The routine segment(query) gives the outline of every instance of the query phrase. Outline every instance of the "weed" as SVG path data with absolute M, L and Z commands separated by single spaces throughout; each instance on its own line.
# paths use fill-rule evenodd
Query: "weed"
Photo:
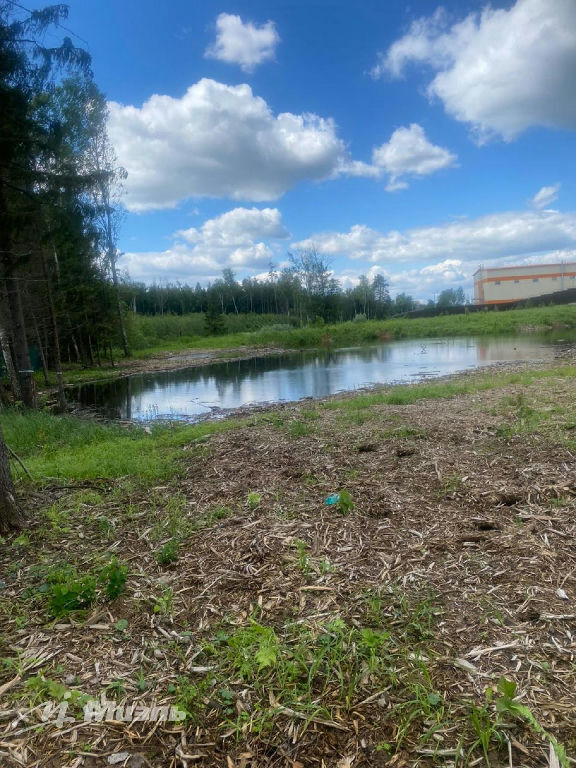
M 336 505 L 339 512 L 343 515 L 347 515 L 354 510 L 354 503 L 351 494 L 346 490 L 341 490 L 339 493 L 339 499 Z
M 126 693 L 126 690 L 124 682 L 122 679 L 117 679 L 108 684 L 105 688 L 105 691 L 110 694 L 116 698 L 118 698 Z
M 96 596 L 97 578 L 91 573 L 80 576 L 72 566 L 64 566 L 54 570 L 48 576 L 49 590 L 48 589 L 50 611 L 56 618 L 70 612 L 87 608 L 92 604 Z
M 180 710 L 185 713 L 188 718 L 197 723 L 203 704 L 203 699 L 209 684 L 207 679 L 199 683 L 191 683 L 187 677 L 183 676 L 178 676 L 176 684 L 169 688 L 168 692 L 175 695 L 175 706 Z
M 335 567 L 328 558 L 323 558 L 320 562 L 319 566 L 320 574 L 324 576 L 330 573 L 335 573 Z
M 26 689 L 31 695 L 32 703 L 52 699 L 59 702 L 66 701 L 73 705 L 83 706 L 90 698 L 87 694 L 77 690 L 71 689 L 59 682 L 40 674 L 27 679 L 24 685 Z
M 149 689 L 150 685 L 147 680 L 142 669 L 140 668 L 136 677 L 136 687 L 139 691 L 143 692 Z
M 289 436 L 293 438 L 303 437 L 309 435 L 312 431 L 311 427 L 307 424 L 299 420 L 295 420 L 290 422 L 288 432 Z
M 157 614 L 168 615 L 172 613 L 173 607 L 173 590 L 170 588 L 166 588 L 163 593 L 163 594 L 155 598 L 153 605 L 153 612 Z
M 441 482 L 441 487 L 436 493 L 436 497 L 440 500 L 450 497 L 457 493 L 462 485 L 462 480 L 460 476 L 455 473 L 444 478 Z
M 300 570 L 305 576 L 312 572 L 312 568 L 309 553 L 309 545 L 305 541 L 298 539 L 294 539 L 292 542 L 292 546 L 296 549 L 298 556 L 298 566 Z
M 260 493 L 254 492 L 250 492 L 247 496 L 246 502 L 250 510 L 254 510 L 260 505 L 262 498 Z
M 565 748 L 558 742 L 554 736 L 550 733 L 541 725 L 527 705 L 523 704 L 516 700 L 516 683 L 501 677 L 497 686 L 497 690 L 500 695 L 495 701 L 496 709 L 499 714 L 508 714 L 527 723 L 535 732 L 549 741 L 553 748 L 559 763 L 562 768 L 568 768 L 570 762 L 567 756 Z M 494 692 L 490 688 L 487 693 L 489 699 L 491 699 Z
M 474 704 L 471 704 L 468 718 L 476 738 L 469 748 L 469 753 L 472 754 L 477 747 L 481 748 L 487 766 L 490 766 L 489 750 L 493 743 L 499 746 L 504 742 L 504 735 L 500 730 L 498 726 L 492 719 L 491 714 L 486 705 L 480 707 Z
M 228 659 L 232 665 L 242 677 L 250 679 L 255 676 L 264 669 L 273 666 L 278 658 L 279 644 L 277 637 L 273 628 L 263 626 L 253 621 L 249 626 L 238 631 L 228 639 Z
M 108 598 L 112 600 L 119 596 L 124 589 L 127 576 L 127 568 L 114 557 L 98 572 L 88 571 L 81 576 L 73 565 L 67 564 L 49 571 L 46 576 L 46 584 L 40 586 L 36 591 L 47 594 L 49 610 L 53 616 L 58 617 L 74 611 L 86 609 L 93 603 L 97 596 L 98 588 L 103 588 Z
M 175 539 L 171 539 L 163 545 L 156 553 L 156 560 L 160 565 L 165 566 L 175 563 L 178 559 L 179 555 L 179 542 Z
M 109 563 L 101 570 L 100 577 L 104 584 L 106 592 L 110 600 L 116 599 L 124 590 L 127 579 L 127 567 L 119 563 L 116 557 L 113 557 Z
M 100 515 L 97 519 L 96 523 L 98 531 L 104 535 L 105 537 L 109 538 L 113 532 L 115 527 L 115 521 L 112 520 L 104 515 Z

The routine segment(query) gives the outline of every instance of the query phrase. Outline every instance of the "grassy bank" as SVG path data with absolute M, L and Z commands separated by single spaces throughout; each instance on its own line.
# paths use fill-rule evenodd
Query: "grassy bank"
M 244 346 L 277 346 L 285 348 L 301 348 L 331 345 L 342 346 L 374 342 L 389 339 L 422 338 L 449 336 L 513 335 L 519 333 L 544 331 L 552 329 L 576 329 L 576 306 L 553 306 L 530 309 L 485 312 L 412 319 L 390 319 L 382 321 L 351 322 L 291 329 L 274 326 L 265 326 L 253 332 L 232 333 L 222 336 L 209 337 L 196 335 L 176 334 L 175 330 L 180 326 L 185 327 L 186 318 L 172 318 L 173 332 L 150 346 L 143 345 L 134 353 L 138 356 L 147 356 L 156 351 L 179 350 L 188 348 L 217 349 Z M 163 318 L 147 318 L 146 322 L 152 325 Z
M 516 372 L 472 373 L 440 381 L 287 406 L 234 420 L 189 427 L 127 428 L 66 417 L 5 411 L 0 414 L 7 439 L 32 471 L 33 482 L 19 473 L 18 491 L 34 522 L 28 531 L 8 537 L 0 544 L 0 726 L 7 765 L 15 764 L 24 737 L 29 766 L 108 760 L 110 754 L 144 755 L 151 768 L 186 762 L 211 768 L 328 765 L 343 767 L 544 765 L 552 748 L 563 767 L 576 752 L 576 673 L 571 657 L 576 651 L 571 603 L 576 598 L 573 455 L 576 450 L 576 366 L 562 365 Z M 178 722 L 137 722 L 125 707 L 134 704 L 174 707 Z M 81 707 L 107 700 L 111 710 L 101 723 L 85 723 Z M 71 719 L 61 727 L 45 708 L 64 704 Z

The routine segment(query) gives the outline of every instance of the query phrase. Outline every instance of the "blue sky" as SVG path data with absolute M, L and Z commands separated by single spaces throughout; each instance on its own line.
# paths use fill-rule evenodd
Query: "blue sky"
M 121 164 L 128 170 L 125 202 L 128 212 L 121 236 L 122 265 L 134 280 L 205 282 L 217 278 L 223 267 L 232 266 L 238 278 L 267 272 L 269 261 L 282 265 L 290 248 L 315 247 L 325 254 L 344 286 L 352 286 L 360 274 L 388 276 L 393 294 L 403 290 L 425 300 L 446 287 L 462 286 L 469 295 L 477 266 L 576 259 L 576 3 L 572 0 L 520 0 L 494 3 L 381 0 L 246 0 L 240 3 L 191 0 L 70 0 L 69 28 L 89 43 L 96 80 L 111 103 L 109 131 Z

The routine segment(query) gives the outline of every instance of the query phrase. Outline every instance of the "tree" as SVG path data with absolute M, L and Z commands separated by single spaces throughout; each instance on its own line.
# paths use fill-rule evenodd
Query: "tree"
M 30 223 L 33 217 L 39 220 L 42 195 L 54 172 L 49 161 L 53 137 L 38 118 L 40 98 L 56 69 L 69 68 L 89 73 L 90 57 L 86 52 L 75 47 L 69 38 L 65 38 L 59 47 L 49 48 L 37 42 L 49 28 L 67 16 L 67 6 L 56 5 L 15 17 L 11 15 L 15 7 L 11 4 L 0 8 L 0 274 L 7 300 L 10 342 L 18 375 L 19 393 L 25 406 L 33 407 L 35 402 L 22 291 L 23 287 L 21 272 L 31 259 L 29 240 L 34 234 Z
M 416 304 L 412 296 L 405 293 L 399 293 L 395 298 L 393 304 L 393 310 L 395 314 L 401 314 L 406 313 L 411 311 L 415 308 Z
M 465 304 L 465 296 L 462 286 L 457 289 L 451 288 L 445 289 L 440 293 L 436 303 L 438 308 L 454 306 L 460 306 Z
M 305 311 L 308 322 L 316 315 L 323 317 L 325 313 L 325 297 L 331 295 L 332 288 L 330 283 L 331 275 L 330 263 L 323 257 L 314 245 L 309 248 L 301 249 L 294 252 L 290 252 L 288 256 L 293 273 L 297 276 L 304 291 L 304 306 L 300 309 Z
M 24 519 L 16 498 L 11 472 L 7 448 L 4 439 L 1 424 L 0 425 L 0 534 L 5 534 L 14 528 L 22 528 L 24 524 Z
M 376 274 L 373 279 L 372 284 L 372 289 L 375 305 L 375 314 L 378 320 L 387 315 L 390 304 L 389 284 L 385 277 L 381 274 Z
M 225 324 L 224 317 L 221 311 L 220 297 L 216 289 L 213 288 L 208 291 L 207 308 L 204 320 L 204 326 L 207 334 L 212 335 L 219 335 L 225 333 Z

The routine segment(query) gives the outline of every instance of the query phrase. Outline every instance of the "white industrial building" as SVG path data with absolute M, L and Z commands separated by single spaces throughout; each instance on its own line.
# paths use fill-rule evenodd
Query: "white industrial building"
M 480 267 L 474 275 L 474 299 L 476 304 L 485 305 L 492 305 L 512 302 L 536 297 L 576 287 L 576 262 L 566 262 L 554 264 L 536 264 L 528 266 L 489 268 Z

